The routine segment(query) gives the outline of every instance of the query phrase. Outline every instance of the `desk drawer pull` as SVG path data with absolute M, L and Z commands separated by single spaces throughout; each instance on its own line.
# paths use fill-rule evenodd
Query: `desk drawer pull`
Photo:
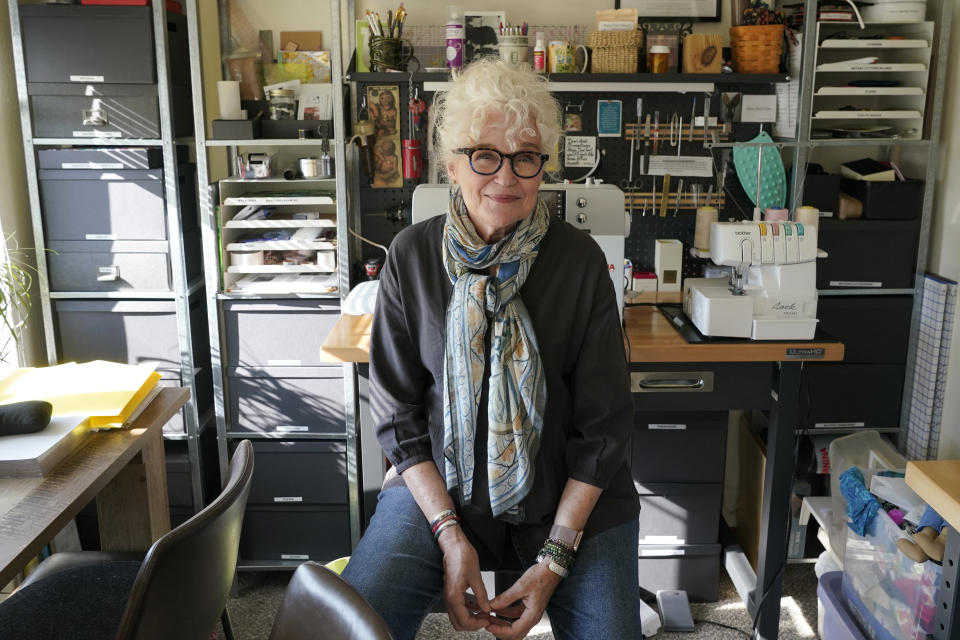
M 631 375 L 631 388 L 633 392 L 644 393 L 661 393 L 668 392 L 693 393 L 712 392 L 714 387 L 714 371 L 633 371 Z
M 669 389 L 674 390 L 681 390 L 679 389 L 689 390 L 700 389 L 704 387 L 704 381 L 701 377 L 696 379 L 688 378 L 682 379 L 663 378 L 659 379 L 648 379 L 640 382 L 640 387 L 644 389 L 659 390 Z

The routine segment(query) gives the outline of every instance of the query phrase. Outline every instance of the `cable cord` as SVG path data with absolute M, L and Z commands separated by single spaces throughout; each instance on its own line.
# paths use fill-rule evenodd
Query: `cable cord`
M 750 633 L 746 630 L 742 629 L 738 627 L 715 621 L 707 619 L 700 620 L 694 620 L 695 624 L 705 624 L 712 625 L 723 628 L 731 630 L 737 632 L 747 638 L 751 638 Z
M 362 241 L 367 243 L 384 251 L 386 255 L 388 252 L 388 248 L 380 244 L 374 242 L 368 239 L 357 233 L 351 229 L 348 229 L 348 232 Z

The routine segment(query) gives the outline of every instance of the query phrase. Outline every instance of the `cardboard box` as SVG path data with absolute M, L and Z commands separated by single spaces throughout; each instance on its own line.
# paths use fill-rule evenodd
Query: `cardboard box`
M 681 241 L 676 239 L 655 239 L 655 272 L 657 276 L 659 293 L 681 292 L 682 270 L 682 261 L 683 245 Z

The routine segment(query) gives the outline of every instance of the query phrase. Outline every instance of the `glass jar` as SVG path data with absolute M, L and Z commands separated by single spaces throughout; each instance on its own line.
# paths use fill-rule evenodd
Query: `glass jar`
M 294 90 L 286 89 L 274 89 L 269 92 L 269 104 L 270 120 L 295 120 L 297 112 L 297 107 Z
M 647 58 L 647 72 L 654 74 L 664 74 L 668 72 L 670 52 L 670 48 L 665 45 L 652 45 L 648 51 Z

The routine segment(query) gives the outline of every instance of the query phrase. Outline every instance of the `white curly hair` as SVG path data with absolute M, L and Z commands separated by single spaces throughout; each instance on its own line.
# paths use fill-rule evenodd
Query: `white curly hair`
M 548 91 L 546 79 L 536 74 L 526 65 L 512 65 L 498 58 L 488 57 L 469 64 L 454 82 L 452 88 L 442 95 L 437 105 L 436 145 L 438 158 L 444 170 L 452 163 L 455 149 L 475 144 L 491 116 L 503 116 L 507 122 L 506 136 L 511 148 L 503 151 L 516 152 L 519 137 L 523 135 L 539 137 L 540 151 L 553 156 L 561 133 L 559 104 Z

